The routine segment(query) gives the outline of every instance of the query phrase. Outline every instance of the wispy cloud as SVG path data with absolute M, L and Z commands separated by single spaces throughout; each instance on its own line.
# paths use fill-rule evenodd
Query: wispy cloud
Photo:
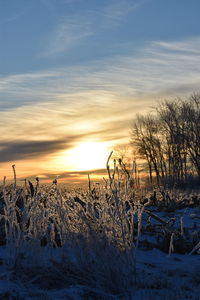
M 126 16 L 134 11 L 139 8 L 147 2 L 147 0 L 139 0 L 133 1 L 127 0 L 121 1 L 123 0 L 113 0 L 105 7 L 101 13 L 103 18 L 102 21 L 102 27 L 108 29 L 106 28 L 111 28 L 118 25 L 123 21 Z
M 135 10 L 148 1 L 146 0 L 137 0 L 133 1 L 127 0 L 109 0 L 107 5 L 103 6 L 97 10 L 92 8 L 88 10 L 76 13 L 72 16 L 67 15 L 62 18 L 55 27 L 54 29 L 45 40 L 45 50 L 38 56 L 44 56 L 49 57 L 57 55 L 67 51 L 78 45 L 83 41 L 89 37 L 95 36 L 97 34 L 102 31 L 105 31 L 114 27 L 120 24 L 127 15 Z M 48 8 L 46 9 L 52 10 L 53 3 L 46 0 L 42 0 L 43 4 Z
M 75 143 L 79 142 L 80 140 L 85 138 L 89 138 L 105 135 L 105 137 L 101 139 L 103 141 L 110 140 L 112 132 L 113 131 L 107 128 L 105 130 L 95 131 L 90 130 L 89 132 L 80 133 L 78 132 L 73 135 L 69 133 L 65 136 L 64 133 L 60 139 L 55 138 L 51 140 L 36 140 L 35 134 L 32 138 L 31 132 L 29 135 L 29 139 L 23 140 L 12 140 L 0 142 L 0 163 L 10 161 L 10 162 L 14 161 L 30 159 L 32 160 L 37 158 L 40 159 L 61 151 L 64 150 L 66 151 L 74 147 Z M 25 137 L 28 138 L 28 136 Z
M 0 162 L 15 161 L 22 159 L 28 159 L 26 158 L 32 159 L 36 157 L 40 157 L 48 154 L 54 152 L 59 149 L 63 149 L 67 148 L 67 142 L 64 140 L 55 140 L 53 141 L 32 141 L 14 142 L 0 143 Z
M 92 35 L 93 35 L 93 31 L 91 22 L 84 17 L 76 16 L 72 17 L 74 18 L 69 17 L 63 18 L 63 19 L 56 27 L 49 38 L 47 42 L 48 46 L 46 50 L 40 55 L 42 56 L 51 56 L 59 54 L 71 48 L 72 48 L 86 38 Z
M 113 57 L 112 59 L 103 59 L 98 61 L 94 61 L 87 65 L 79 65 L 70 67 L 32 73 L 0 77 L 0 90 L 1 92 L 0 105 L 1 110 L 16 106 L 17 107 L 44 102 L 53 104 L 55 102 L 64 106 L 68 106 L 68 110 L 80 108 L 90 101 L 99 105 L 110 104 L 116 103 L 120 97 L 132 98 L 144 97 L 147 95 L 163 94 L 165 92 L 174 91 L 181 92 L 186 86 L 188 90 L 198 89 L 200 76 L 200 53 L 198 45 L 200 45 L 200 36 L 189 40 L 167 42 L 163 41 L 157 41 L 148 44 L 134 55 L 120 56 Z
M 65 148 L 72 147 L 79 141 L 88 138 L 95 140 L 110 141 L 114 144 L 129 138 L 129 128 L 136 113 L 143 111 L 162 97 L 185 94 L 194 91 L 199 91 L 200 71 L 200 52 L 197 47 L 200 43 L 200 36 L 192 39 L 179 41 L 157 41 L 149 44 L 134 56 L 119 56 L 112 59 L 97 61 L 87 66 L 81 65 L 74 67 L 51 70 L 34 73 L 9 76 L 0 78 L 0 88 L 1 92 L 0 101 L 0 123 L 1 149 L 0 153 L 2 161 L 9 159 L 8 153 L 15 159 L 31 156 L 52 154 Z M 67 142 L 69 137 L 70 144 Z

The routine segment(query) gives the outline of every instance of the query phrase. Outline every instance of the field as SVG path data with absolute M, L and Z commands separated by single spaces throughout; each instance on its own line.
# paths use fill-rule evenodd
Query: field
M 1 229 L 0 238 L 0 299 L 45 299 L 49 300 L 60 299 L 180 299 L 200 299 L 200 193 L 196 191 L 180 191 L 176 189 L 170 190 L 160 187 L 149 190 L 135 188 L 134 183 L 130 175 L 126 170 L 115 165 L 112 171 L 107 164 L 108 178 L 100 183 L 88 181 L 88 189 L 77 188 L 73 191 L 60 186 L 56 178 L 50 186 L 43 186 L 37 177 L 35 182 L 27 181 L 23 187 L 17 187 L 16 176 L 13 184 L 7 185 L 5 181 L 1 187 L 0 196 Z

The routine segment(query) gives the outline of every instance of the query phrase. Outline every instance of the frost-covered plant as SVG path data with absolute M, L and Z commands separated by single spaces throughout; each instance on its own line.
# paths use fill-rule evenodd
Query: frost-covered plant
M 118 164 L 114 160 L 114 168 L 109 167 L 109 158 L 107 163 L 108 177 L 105 181 L 107 186 L 92 187 L 89 181 L 89 190 L 77 192 L 60 188 L 56 179 L 50 186 L 42 186 L 37 177 L 35 185 L 31 181 L 26 182 L 24 187 L 18 187 L 15 167 L 13 167 L 14 175 L 14 182 L 13 186 L 6 186 L 6 181 L 2 187 L 3 193 L 4 211 L 1 217 L 5 220 L 6 245 L 8 252 L 8 265 L 15 269 L 15 274 L 26 274 L 26 277 L 39 275 L 46 273 L 52 278 L 61 277 L 64 283 L 83 284 L 101 289 L 107 292 L 120 295 L 129 291 L 135 282 L 135 263 L 134 250 L 137 245 L 141 229 L 141 220 L 143 207 L 133 193 L 131 176 L 120 160 Z M 50 268 L 51 274 L 46 270 Z M 64 280 L 65 275 L 68 279 Z

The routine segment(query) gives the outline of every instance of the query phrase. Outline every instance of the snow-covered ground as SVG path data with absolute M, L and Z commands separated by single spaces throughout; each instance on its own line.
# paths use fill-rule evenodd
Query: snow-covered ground
M 1 264 L 0 269 L 0 299 L 17 299 L 21 300 L 36 299 L 56 300 L 71 299 L 140 299 L 182 299 L 192 299 L 196 300 L 200 299 L 200 259 L 199 255 L 173 254 L 169 256 L 157 249 L 150 250 L 146 251 L 142 250 L 137 250 L 136 259 L 136 285 L 133 289 L 129 297 L 119 297 L 88 286 L 80 285 L 70 285 L 65 288 L 53 289 L 41 289 L 35 282 L 37 278 L 33 278 L 25 281 L 15 278 L 14 281 L 12 272 L 3 262 L 6 256 L 6 249 L 1 246 L 0 257 Z
M 189 299 L 200 300 L 200 205 L 192 200 L 188 203 L 181 203 L 167 205 L 164 200 L 153 206 L 150 202 L 145 206 L 138 204 L 132 205 L 130 200 L 126 204 L 129 194 L 120 194 L 121 198 L 113 198 L 117 196 L 100 191 L 99 194 L 79 194 L 79 198 L 69 193 L 62 196 L 56 186 L 53 190 L 31 194 L 29 190 L 20 192 L 14 190 L 12 198 L 6 198 L 6 206 L 0 218 L 8 220 L 8 243 L 0 245 L 0 299 L 23 300 L 42 299 L 46 300 L 83 299 L 103 299 L 152 300 L 157 299 L 184 300 Z M 27 200 L 17 218 L 16 212 L 20 210 L 16 205 L 20 196 Z M 60 241 L 56 234 L 60 236 L 65 243 L 58 245 Z M 85 200 L 89 197 L 88 204 Z M 8 195 L 4 192 L 4 198 Z

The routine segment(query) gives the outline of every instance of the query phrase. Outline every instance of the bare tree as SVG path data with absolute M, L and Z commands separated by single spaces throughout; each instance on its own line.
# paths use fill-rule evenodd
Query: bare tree
M 200 181 L 200 99 L 200 95 L 195 94 L 184 100 L 179 98 L 169 101 L 164 101 L 155 109 L 155 113 L 143 116 L 139 115 L 133 123 L 131 135 L 132 143 L 137 150 L 140 157 L 141 158 L 146 160 L 148 168 L 150 182 L 152 183 L 154 176 L 158 184 L 166 182 L 174 184 L 184 184 L 186 183 L 191 172 L 189 171 L 193 168 Z
M 191 161 L 197 173 L 199 179 L 200 181 L 200 95 L 196 94 L 195 94 L 190 97 L 188 102 L 183 103 L 182 112 L 182 118 L 184 119 L 186 126 L 186 131 L 185 138 L 187 149 L 188 154 Z

